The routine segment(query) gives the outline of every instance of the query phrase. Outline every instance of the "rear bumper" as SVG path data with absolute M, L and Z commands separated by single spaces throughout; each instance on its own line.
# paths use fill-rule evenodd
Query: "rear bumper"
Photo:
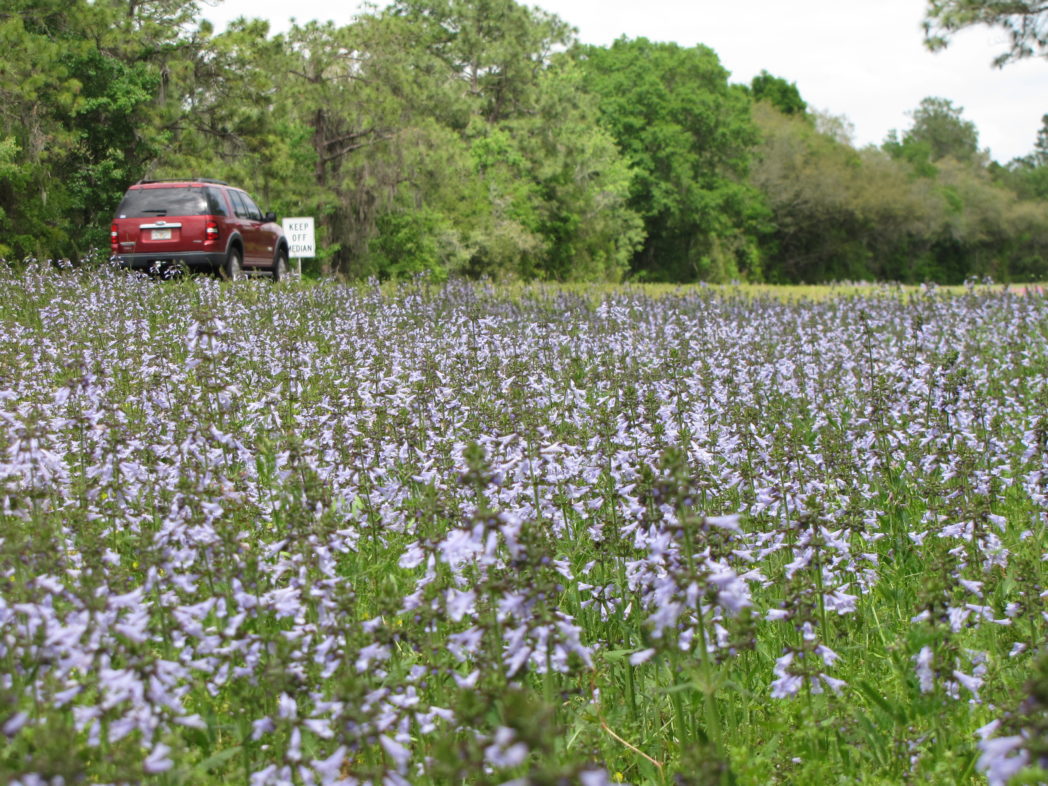
M 111 257 L 112 262 L 122 268 L 136 270 L 149 270 L 183 266 L 192 270 L 217 270 L 225 263 L 226 255 L 221 252 L 180 252 L 159 254 L 141 253 L 117 254 Z

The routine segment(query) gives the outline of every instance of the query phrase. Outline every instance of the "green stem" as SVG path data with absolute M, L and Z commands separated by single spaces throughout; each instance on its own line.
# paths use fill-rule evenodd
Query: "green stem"
M 705 620 L 700 599 L 697 605 L 697 617 L 700 636 L 701 660 L 703 672 L 703 701 L 709 737 L 719 749 L 721 740 L 719 712 L 716 705 L 715 666 L 709 655 L 707 634 Z

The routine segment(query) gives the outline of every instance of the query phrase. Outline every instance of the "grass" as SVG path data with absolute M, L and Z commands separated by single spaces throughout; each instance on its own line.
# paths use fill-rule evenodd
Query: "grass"
M 194 280 L 164 284 L 102 270 L 0 273 L 0 480 L 0 731 L 0 779 L 11 782 L 542 784 L 978 783 L 1043 756 L 1048 663 L 1044 658 L 1048 309 L 1045 299 L 982 286 L 953 291 L 863 287 L 781 291 L 767 288 L 367 287 Z

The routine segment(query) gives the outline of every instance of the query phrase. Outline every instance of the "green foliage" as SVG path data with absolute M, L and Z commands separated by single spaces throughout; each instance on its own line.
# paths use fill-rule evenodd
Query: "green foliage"
M 411 32 L 405 39 L 413 62 L 430 64 L 420 79 L 416 68 L 411 73 L 414 85 L 431 78 L 422 100 L 416 98 L 401 114 L 392 171 L 398 183 L 389 193 L 395 202 L 439 214 L 442 267 L 451 272 L 507 278 L 612 279 L 619 277 L 639 237 L 639 222 L 626 205 L 628 182 L 625 165 L 609 136 L 599 127 L 595 105 L 583 93 L 580 76 L 567 59 L 553 57 L 552 50 L 570 41 L 570 28 L 553 16 L 506 1 L 488 4 L 407 2 L 394 4 L 380 21 Z M 413 151 L 403 143 L 426 139 L 425 151 Z
M 511 0 L 399 0 L 390 6 L 388 13 L 408 21 L 421 30 L 427 50 L 447 68 L 474 105 L 474 109 L 487 121 L 494 124 L 529 110 L 536 99 L 536 73 L 542 70 L 554 48 L 567 46 L 573 39 L 573 29 L 557 17 L 536 7 L 528 7 Z
M 0 43 L 6 54 L 0 69 L 0 139 L 10 139 L 0 180 L 0 229 L 10 254 L 20 257 L 32 255 L 77 257 L 106 242 L 106 226 L 127 182 L 138 179 L 165 139 L 156 120 L 180 98 L 167 89 L 168 71 L 195 56 L 197 40 L 186 30 L 196 4 L 188 0 L 146 5 L 122 0 L 101 4 L 78 0 L 61 4 L 48 0 L 18 0 L 12 13 L 0 13 Z
M 915 122 L 900 143 L 893 131 L 883 148 L 898 161 L 907 163 L 917 177 L 929 179 L 929 198 L 939 202 L 937 218 L 923 262 L 914 271 L 927 278 L 955 283 L 973 276 L 990 276 L 999 280 L 1038 280 L 1048 273 L 1043 255 L 1048 227 L 1048 203 L 1044 203 L 1043 176 L 1036 153 L 1005 168 L 995 164 L 984 166 L 984 157 L 978 151 L 978 135 L 974 124 L 961 117 L 962 110 L 944 98 L 925 98 L 912 116 Z
M 465 276 L 505 280 L 822 281 L 837 278 L 959 281 L 973 274 L 1028 278 L 1048 276 L 1044 252 L 1048 239 L 1048 119 L 1030 156 L 1003 166 L 986 163 L 975 126 L 948 99 L 928 98 L 914 111 L 912 129 L 890 135 L 881 150 L 855 150 L 846 120 L 809 110 L 796 84 L 762 71 L 748 86 L 731 84 L 714 51 L 624 37 L 609 47 L 580 47 L 568 22 L 513 0 L 398 0 L 382 10 L 370 8 L 348 25 L 307 23 L 275 37 L 262 19 L 239 19 L 217 36 L 208 23 L 196 23 L 196 0 L 10 0 L 0 20 L 0 257 L 80 258 L 105 245 L 111 213 L 127 185 L 144 177 L 214 176 L 248 187 L 267 211 L 317 217 L 319 258 L 311 263 L 317 273 L 348 277 Z
M 630 205 L 643 217 L 647 237 L 632 266 L 633 273 L 646 278 L 676 281 L 725 280 L 747 274 L 753 257 L 754 235 L 765 217 L 760 197 L 745 180 L 756 135 L 746 91 L 728 84 L 728 74 L 713 51 L 703 46 L 689 47 L 620 38 L 609 48 L 587 47 L 579 51 L 587 88 L 599 97 L 602 119 L 634 168 Z
M 936 97 L 929 97 L 922 100 L 919 107 L 911 113 L 914 125 L 903 135 L 902 148 L 919 148 L 932 163 L 948 156 L 960 161 L 972 162 L 978 154 L 978 134 L 975 124 L 960 117 L 964 109 L 954 106 L 950 100 Z
M 643 223 L 628 203 L 632 171 L 619 153 L 612 136 L 599 126 L 596 102 L 582 92 L 580 71 L 572 60 L 559 59 L 541 75 L 535 110 L 507 124 L 529 160 L 529 179 L 540 198 L 535 210 L 540 235 L 546 239 L 547 249 L 538 272 L 542 277 L 558 280 L 618 280 L 627 272 L 631 257 L 643 238 Z
M 1038 132 L 1034 146 L 1033 161 L 1036 166 L 1048 166 L 1048 114 L 1042 115 L 1042 125 Z
M 64 57 L 69 71 L 80 84 L 78 100 L 62 123 L 75 134 L 73 146 L 62 166 L 69 173 L 64 185 L 68 190 L 71 204 L 79 214 L 73 216 L 75 224 L 90 227 L 86 246 L 80 241 L 73 250 L 77 256 L 88 248 L 102 247 L 107 241 L 105 225 L 112 215 L 128 182 L 138 178 L 146 162 L 159 151 L 158 141 L 142 135 L 139 125 L 161 82 L 161 76 L 145 63 L 127 63 L 93 49 L 79 55 L 71 54 Z
M 755 101 L 768 101 L 777 109 L 785 115 L 806 115 L 808 108 L 807 104 L 803 99 L 796 84 L 770 74 L 765 69 L 752 79 L 750 85 L 750 91 Z
M 473 277 L 484 275 L 503 279 L 527 275 L 534 260 L 546 253 L 546 242 L 540 232 L 539 195 L 536 184 L 528 177 L 529 164 L 516 139 L 508 130 L 493 127 L 477 119 L 468 130 L 467 139 L 472 166 L 469 173 L 477 193 L 472 209 L 474 214 L 470 229 L 463 238 L 470 251 L 461 271 Z
M 1044 165 L 1037 166 L 1032 163 L 1032 157 L 1027 157 L 1014 160 L 1004 167 L 997 165 L 991 167 L 991 172 L 997 181 L 1014 192 L 1022 198 L 1030 200 L 1048 200 L 1048 166 Z
M 957 284 L 972 276 L 991 276 L 997 280 L 1036 280 L 1048 274 L 1042 253 L 1048 236 L 1048 205 L 1022 200 L 1015 190 L 1006 188 L 974 159 L 962 160 L 952 155 L 939 156 L 932 164 L 932 144 L 919 133 L 907 133 L 902 142 L 892 133 L 882 149 L 859 150 L 763 103 L 753 113 L 764 134 L 751 180 L 765 196 L 772 211 L 774 230 L 764 239 L 764 274 L 770 281 L 826 281 L 846 279 L 886 279 L 911 282 L 932 281 Z
M 1048 200 L 1048 114 L 1042 118 L 1042 126 L 1038 132 L 1033 151 L 1027 156 L 1015 159 L 1006 166 L 991 165 L 990 171 L 998 182 L 1012 190 L 1022 199 Z
M 441 263 L 436 237 L 440 217 L 423 210 L 385 212 L 377 221 L 377 237 L 370 245 L 371 259 L 382 277 L 402 278 L 425 272 L 433 273 L 436 280 L 445 279 L 447 271 Z
M 904 142 L 899 140 L 897 131 L 893 129 L 889 133 L 882 146 L 883 150 L 895 159 L 904 161 L 909 164 L 915 175 L 919 177 L 934 178 L 938 171 L 932 163 L 932 152 L 930 144 L 925 141 L 909 140 Z
M 862 152 L 817 131 L 804 121 L 786 116 L 766 104 L 755 109 L 755 117 L 762 130 L 763 139 L 753 173 L 753 182 L 767 198 L 775 229 L 765 241 L 765 274 L 770 281 L 825 281 L 839 279 L 865 279 L 877 277 L 885 261 L 913 254 L 917 250 L 912 241 L 928 223 L 927 204 L 909 185 L 905 172 L 886 157 L 867 151 Z
M 986 26 L 1000 28 L 1006 32 L 1010 40 L 1009 48 L 993 60 L 994 65 L 1000 67 L 1012 61 L 1035 56 L 1048 58 L 1048 7 L 1040 0 L 928 0 L 924 21 L 925 41 L 931 50 L 945 49 L 953 35 L 960 31 L 973 26 Z

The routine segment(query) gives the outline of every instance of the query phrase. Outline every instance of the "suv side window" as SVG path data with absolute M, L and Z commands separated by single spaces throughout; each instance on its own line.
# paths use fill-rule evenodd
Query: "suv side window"
M 222 193 L 219 189 L 212 187 L 206 187 L 206 194 L 209 212 L 213 215 L 224 216 L 228 216 L 228 211 L 225 200 Z
M 229 190 L 227 193 L 233 205 L 234 211 L 237 217 L 246 219 L 250 217 L 247 206 L 244 203 L 243 196 L 240 192 L 233 190 Z
M 261 211 L 249 196 L 245 193 L 241 192 L 239 195 L 242 199 L 247 209 L 248 214 L 246 217 L 256 221 L 262 221 L 263 217 Z

